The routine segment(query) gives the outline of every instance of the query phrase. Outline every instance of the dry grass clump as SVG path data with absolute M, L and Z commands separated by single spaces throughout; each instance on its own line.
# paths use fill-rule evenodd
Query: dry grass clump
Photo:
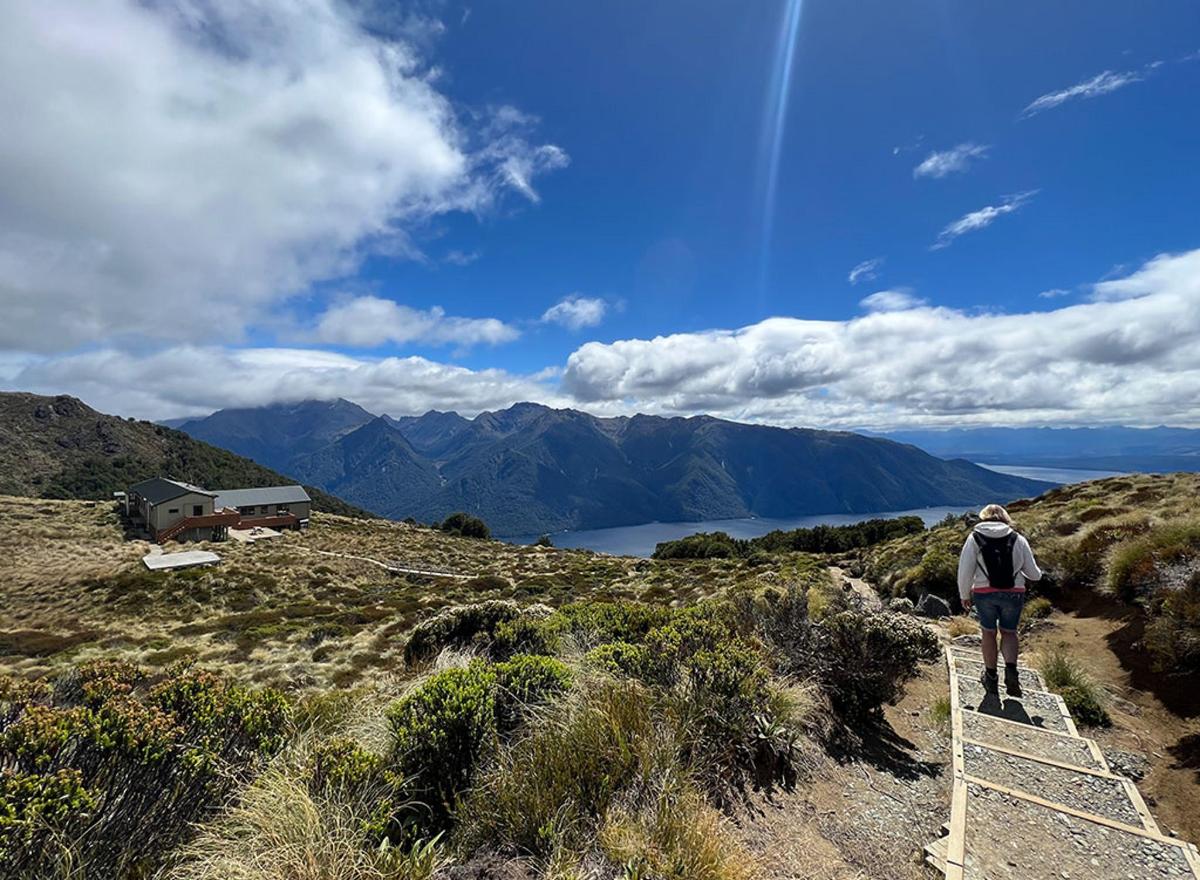
M 432 877 L 442 858 L 435 842 L 403 852 L 364 846 L 361 822 L 362 804 L 346 803 L 330 798 L 318 798 L 293 768 L 282 764 L 270 769 L 244 791 L 238 801 L 182 850 L 177 867 L 165 873 L 166 880 L 425 880 Z
M 966 635 L 978 634 L 979 630 L 979 625 L 977 621 L 966 615 L 950 617 L 946 623 L 946 631 L 951 639 Z

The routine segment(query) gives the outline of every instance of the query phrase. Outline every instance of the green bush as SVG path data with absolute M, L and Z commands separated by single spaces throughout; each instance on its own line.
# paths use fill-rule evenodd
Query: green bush
M 380 757 L 367 751 L 351 738 L 336 737 L 317 744 L 309 760 L 309 784 L 314 793 L 337 797 L 352 797 L 368 788 L 376 782 L 384 770 L 384 762 Z
M 29 702 L 5 711 L 0 727 L 0 764 L 13 774 L 7 813 L 14 822 L 31 811 L 46 815 L 36 792 L 58 791 L 64 805 L 52 824 L 21 825 L 25 847 L 0 855 L 0 876 L 33 877 L 53 870 L 50 862 L 62 857 L 60 841 L 69 841 L 72 859 L 86 876 L 140 876 L 151 873 L 167 852 L 191 835 L 195 824 L 222 803 L 228 794 L 255 774 L 282 745 L 288 729 L 289 706 L 279 694 L 269 691 L 252 692 L 203 671 L 178 668 L 149 689 L 146 671 L 127 665 L 102 662 L 84 665 L 63 678 L 48 702 Z
M 603 672 L 614 675 L 641 677 L 646 674 L 648 666 L 647 651 L 644 646 L 631 644 L 622 640 L 601 645 L 588 652 L 585 659 L 589 665 Z
M 522 609 L 517 603 L 510 600 L 488 600 L 483 602 L 444 608 L 431 617 L 417 624 L 411 632 L 404 648 L 405 663 L 412 664 L 430 660 L 445 648 L 484 647 L 491 643 L 498 627 L 502 624 L 514 621 L 522 615 Z
M 47 774 L 27 773 L 7 769 L 0 773 L 0 866 L 39 866 L 53 863 L 53 837 L 64 833 L 71 822 L 84 822 L 97 805 L 95 796 L 83 786 L 79 770 L 63 769 Z
M 494 665 L 497 687 L 495 701 L 496 722 L 499 732 L 507 732 L 513 730 L 527 717 L 529 712 L 558 698 L 570 688 L 573 677 L 564 663 L 550 657 L 534 655 L 517 655 L 510 660 Z
M 1101 524 L 1093 527 L 1079 537 L 1062 556 L 1060 562 L 1061 580 L 1064 587 L 1089 589 L 1098 585 L 1103 577 L 1111 548 L 1122 541 L 1144 533 L 1150 527 L 1144 520 L 1113 524 Z
M 419 837 L 428 836 L 423 832 L 444 830 L 459 796 L 471 785 L 482 762 L 494 754 L 497 743 L 495 692 L 496 674 L 487 663 L 477 662 L 465 668 L 450 669 L 435 675 L 388 710 L 387 715 L 393 735 L 392 763 L 405 779 L 406 791 L 424 804 L 426 815 L 396 817 L 400 824 L 416 824 Z
M 439 526 L 441 531 L 462 537 L 480 539 L 490 539 L 491 535 L 489 527 L 482 519 L 463 512 L 459 512 L 449 515 Z
M 847 717 L 854 718 L 876 714 L 884 703 L 894 702 L 901 694 L 903 684 L 916 673 L 919 664 L 937 659 L 940 651 L 936 636 L 925 626 L 905 615 L 847 610 L 831 616 L 814 625 L 818 629 L 814 646 L 821 657 L 816 671 L 834 707 Z

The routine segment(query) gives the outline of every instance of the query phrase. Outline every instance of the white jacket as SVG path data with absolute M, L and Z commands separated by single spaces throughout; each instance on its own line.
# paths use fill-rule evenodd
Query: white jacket
M 972 590 L 989 587 L 988 578 L 972 532 L 965 541 L 959 559 L 957 578 L 960 598 L 965 599 L 970 597 Z M 1023 589 L 1027 581 L 1041 580 L 1042 575 L 1029 544 L 1024 536 L 1018 534 L 1013 550 L 1014 587 Z M 1010 526 L 1002 522 L 985 521 L 977 524 L 973 531 L 990 538 L 1005 537 L 1014 531 Z

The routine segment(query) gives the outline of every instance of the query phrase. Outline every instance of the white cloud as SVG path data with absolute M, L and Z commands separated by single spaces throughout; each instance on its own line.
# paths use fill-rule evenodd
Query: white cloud
M 1089 99 L 1113 92 L 1125 86 L 1142 81 L 1145 77 L 1145 73 L 1155 68 L 1157 64 L 1147 65 L 1144 72 L 1134 71 L 1114 72 L 1106 70 L 1089 79 L 1060 90 L 1044 94 L 1032 101 L 1022 112 L 1021 116 L 1027 118 L 1045 110 L 1052 109 L 1074 99 Z
M 569 357 L 562 388 L 586 406 L 619 404 L 628 410 L 680 413 L 707 412 L 728 417 L 785 424 L 878 428 L 906 425 L 1157 423 L 1200 424 L 1200 250 L 1155 258 L 1130 276 L 1096 284 L 1097 300 L 1048 311 L 1017 314 L 969 314 L 952 309 L 927 307 L 870 314 L 845 321 L 815 321 L 776 317 L 744 328 L 583 345 Z
M 898 288 L 879 291 L 868 296 L 860 301 L 860 305 L 872 312 L 893 312 L 916 308 L 926 304 L 925 300 L 915 297 L 908 288 Z
M 1072 292 L 1068 289 L 1058 288 L 1052 288 L 1041 292 L 1038 294 L 1039 298 L 1048 299 L 1058 298 L 1069 295 Z
M 946 226 L 939 235 L 931 250 L 941 249 L 950 245 L 955 239 L 964 234 L 986 228 L 1001 216 L 1017 211 L 1035 195 L 1039 190 L 1032 190 L 1004 197 L 998 205 L 985 207 L 969 213 Z
M 433 345 L 453 344 L 463 349 L 479 344 L 498 344 L 515 340 L 520 334 L 516 328 L 495 318 L 471 318 L 447 316 L 442 308 L 436 306 L 426 311 L 414 309 L 376 296 L 360 296 L 333 305 L 320 316 L 313 334 L 314 341 L 326 344 L 371 348 L 387 344 L 423 343 Z
M 391 27 L 338 0 L 215 0 L 177 5 L 126 0 L 20 1 L 0 4 L 0 118 L 10 121 L 0 142 L 0 309 L 0 347 L 62 352 L 97 340 L 166 342 L 236 341 L 253 323 L 280 312 L 282 302 L 318 281 L 348 274 L 371 251 L 409 257 L 419 252 L 418 235 L 430 218 L 448 211 L 484 212 L 508 191 L 536 201 L 535 177 L 567 162 L 560 148 L 531 141 L 534 120 L 506 106 L 473 113 L 454 106 L 437 88 L 437 71 L 426 67 L 417 49 L 434 39 L 439 27 L 407 16 Z
M 148 355 L 110 349 L 70 355 L 8 355 L 0 361 L 0 385 L 43 393 L 72 393 L 104 411 L 155 418 L 195 414 L 225 407 L 340 396 L 392 415 L 453 408 L 469 415 L 527 399 L 602 414 L 645 412 L 676 414 L 710 413 L 729 418 L 789 425 L 878 429 L 908 425 L 928 426 L 1127 423 L 1200 425 L 1200 250 L 1155 257 L 1128 276 L 1098 282 L 1092 289 L 1093 300 L 1049 310 L 1016 314 L 978 314 L 927 306 L 871 313 L 843 321 L 772 318 L 744 328 L 580 345 L 561 372 L 552 365 L 529 376 L 449 365 L 418 357 L 377 359 L 301 349 L 236 349 L 178 346 Z
M 574 293 L 553 305 L 543 313 L 541 320 L 546 323 L 556 323 L 575 331 L 600 324 L 605 316 L 608 307 L 606 301 L 600 298 L 590 298 Z
M 912 170 L 914 178 L 928 177 L 939 179 L 953 173 L 966 171 L 973 160 L 986 157 L 990 147 L 970 142 L 966 142 L 944 151 L 934 151 Z
M 878 271 L 884 263 L 884 257 L 878 257 L 863 261 L 855 266 L 848 274 L 848 280 L 851 285 L 855 285 L 860 281 L 870 281 L 875 280 L 878 276 Z
M 432 408 L 456 410 L 467 416 L 526 400 L 541 400 L 551 405 L 569 404 L 539 377 L 526 377 L 499 370 L 472 370 L 419 357 L 368 359 L 305 349 L 235 349 L 181 346 L 142 356 L 111 349 L 57 357 L 43 357 L 14 376 L 14 387 L 47 394 L 72 393 L 101 411 L 159 419 L 207 413 L 224 407 L 250 407 L 279 402 L 346 397 L 373 412 L 397 415 L 422 413 Z

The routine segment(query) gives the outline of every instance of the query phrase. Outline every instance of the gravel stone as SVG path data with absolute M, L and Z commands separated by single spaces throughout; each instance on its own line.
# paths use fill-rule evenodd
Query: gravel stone
M 1166 880 L 1170 878 L 1194 877 L 1180 847 L 1073 817 L 976 785 L 968 785 L 966 877 L 970 880 L 1009 880 L 1053 877 L 1065 880 Z
M 1091 813 L 1138 828 L 1143 827 L 1142 820 L 1121 781 L 1057 767 L 968 744 L 964 746 L 965 769 L 968 774 L 1024 792 L 1030 793 L 1049 801 Z
M 965 710 L 962 714 L 964 738 L 993 744 L 1039 757 L 1046 758 L 1093 770 L 1105 769 L 1093 755 L 1085 740 L 1056 734 L 1026 725 L 1019 726 L 1007 723 L 991 716 Z

